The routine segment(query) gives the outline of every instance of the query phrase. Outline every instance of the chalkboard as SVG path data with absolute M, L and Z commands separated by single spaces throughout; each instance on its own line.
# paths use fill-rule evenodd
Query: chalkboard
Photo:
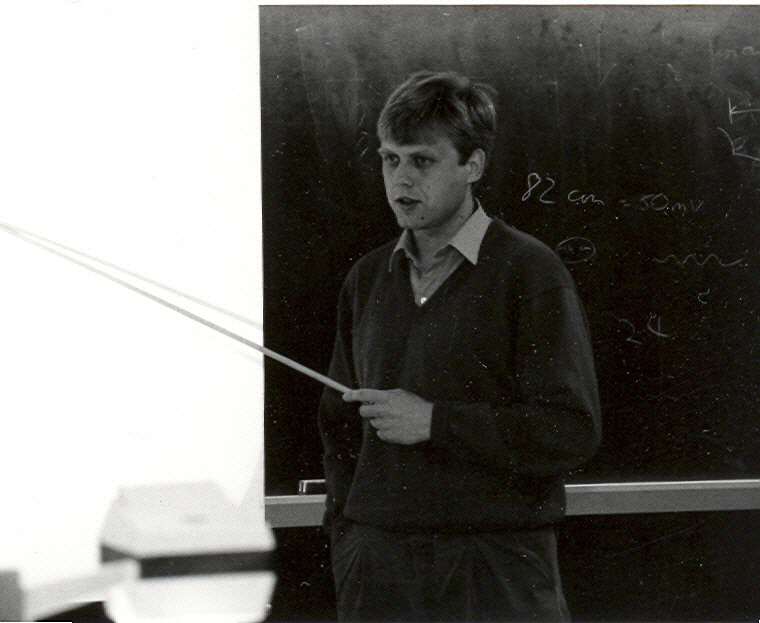
M 599 456 L 570 476 L 570 481 L 757 477 L 760 472 L 760 319 L 759 314 L 760 162 L 760 8 L 751 6 L 380 6 L 260 7 L 265 313 L 266 345 L 323 372 L 328 368 L 335 327 L 335 306 L 340 285 L 354 260 L 399 234 L 384 196 L 373 124 L 392 87 L 418 69 L 454 69 L 496 87 L 500 128 L 496 151 L 477 193 L 486 211 L 541 239 L 559 253 L 576 280 L 590 320 L 603 406 L 604 440 Z M 322 477 L 316 410 L 321 387 L 273 362 L 267 362 L 265 386 L 267 494 L 293 493 L 298 479 Z

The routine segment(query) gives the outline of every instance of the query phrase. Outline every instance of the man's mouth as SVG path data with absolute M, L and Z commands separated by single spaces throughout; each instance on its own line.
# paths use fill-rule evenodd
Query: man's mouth
M 403 196 L 396 199 L 396 203 L 406 208 L 411 207 L 421 202 L 420 201 L 409 197 Z

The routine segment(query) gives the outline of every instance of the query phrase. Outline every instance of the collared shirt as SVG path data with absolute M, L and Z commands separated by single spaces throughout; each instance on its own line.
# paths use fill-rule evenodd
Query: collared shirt
M 416 304 L 420 306 L 424 305 L 437 290 L 465 259 L 474 265 L 477 264 L 480 248 L 486 232 L 492 220 L 485 212 L 482 207 L 478 207 L 445 247 L 437 251 L 430 266 L 423 271 L 416 253 L 411 230 L 404 230 L 391 256 L 389 272 L 392 268 L 394 259 L 398 251 L 403 251 L 409 260 L 411 284 Z

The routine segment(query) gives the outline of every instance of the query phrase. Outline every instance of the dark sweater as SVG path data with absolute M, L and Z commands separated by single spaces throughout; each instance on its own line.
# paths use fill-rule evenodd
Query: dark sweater
M 355 403 L 343 403 L 340 393 L 327 387 L 320 404 L 319 423 L 324 446 L 324 464 L 328 490 L 325 528 L 345 517 L 357 522 L 400 531 L 452 532 L 504 530 L 535 527 L 558 521 L 565 515 L 563 472 L 581 464 L 595 453 L 602 435 L 597 387 L 585 316 L 569 273 L 556 255 L 539 241 L 495 219 L 484 237 L 477 266 L 464 261 L 422 308 L 414 304 L 407 259 L 399 254 L 388 271 L 394 241 L 365 256 L 353 266 L 342 289 L 338 306 L 338 330 L 329 376 L 353 388 L 406 389 L 434 403 L 430 441 L 408 446 L 383 442 L 361 417 Z

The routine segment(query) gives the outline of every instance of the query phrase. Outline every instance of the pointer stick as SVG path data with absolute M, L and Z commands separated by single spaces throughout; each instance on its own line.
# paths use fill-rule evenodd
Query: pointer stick
M 251 342 L 246 342 L 253 348 L 274 359 L 326 385 L 343 393 L 351 391 L 351 389 L 326 376 L 321 374 L 278 353 L 267 348 Z
M 0 227 L 11 234 L 79 266 L 104 277 L 128 289 L 152 300 L 235 340 L 244 344 L 283 364 L 343 393 L 351 391 L 348 387 L 293 360 L 254 342 L 198 315 L 128 282 L 72 256 L 67 253 L 72 252 L 83 255 L 75 250 L 24 231 L 0 222 Z M 181 294 L 156 282 L 151 282 L 156 286 L 174 293 Z M 134 277 L 138 276 L 111 265 L 111 267 L 121 272 L 126 272 Z M 100 263 L 105 263 L 90 256 L 83 256 Z M 52 248 L 51 244 L 56 245 L 60 249 Z
M 0 222 L 0 227 L 20 238 L 49 250 L 51 245 L 59 248 L 64 253 L 72 253 L 129 276 L 196 303 L 242 322 L 260 329 L 261 325 L 243 316 L 202 300 L 194 296 L 175 289 L 149 278 L 128 270 L 99 258 L 89 255 L 65 245 L 22 229 Z

